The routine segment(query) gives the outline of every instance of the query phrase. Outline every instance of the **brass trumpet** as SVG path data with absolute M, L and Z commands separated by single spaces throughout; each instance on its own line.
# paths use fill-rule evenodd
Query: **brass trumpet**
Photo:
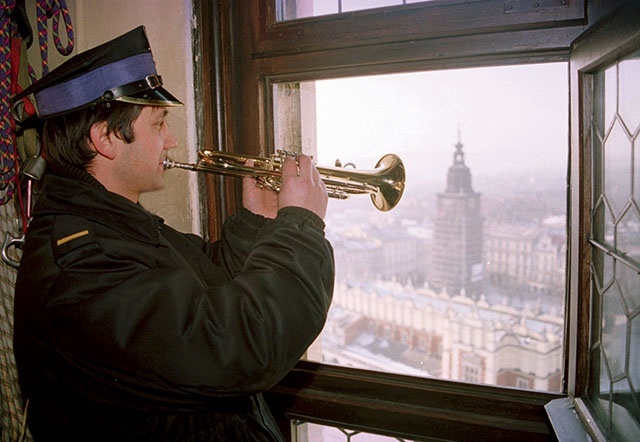
M 379 160 L 374 169 L 361 171 L 344 167 L 337 161 L 335 167 L 316 167 L 327 190 L 329 196 L 333 198 L 346 199 L 352 194 L 369 194 L 375 207 L 382 211 L 389 211 L 396 206 L 401 198 L 405 184 L 405 170 L 402 160 L 394 154 L 386 154 Z M 199 172 L 203 172 L 238 177 L 250 177 L 255 179 L 257 186 L 277 191 L 282 188 L 281 170 L 285 157 L 298 155 L 291 152 L 279 150 L 268 158 L 207 150 L 198 150 L 198 163 L 180 163 L 167 158 L 164 162 L 164 169 L 176 168 Z M 246 166 L 247 160 L 253 160 L 253 166 Z

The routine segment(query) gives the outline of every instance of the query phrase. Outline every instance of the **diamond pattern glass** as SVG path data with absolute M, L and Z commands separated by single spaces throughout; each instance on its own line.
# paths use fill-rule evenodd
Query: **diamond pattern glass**
M 640 56 L 638 52 L 593 75 L 593 90 L 594 102 L 590 127 L 592 156 L 592 239 L 592 315 L 591 354 L 592 374 L 589 397 L 604 426 L 603 430 L 609 439 L 625 441 L 640 440 L 640 188 Z
M 604 195 L 605 199 L 611 208 L 614 215 L 617 218 L 621 217 L 631 195 L 631 160 L 632 146 L 623 125 L 622 121 L 616 118 L 609 133 L 605 136 L 603 151 L 604 149 Z

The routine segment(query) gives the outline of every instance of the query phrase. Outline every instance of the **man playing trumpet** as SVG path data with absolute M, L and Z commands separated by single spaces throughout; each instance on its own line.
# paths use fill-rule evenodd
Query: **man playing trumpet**
M 328 194 L 309 157 L 286 158 L 282 172 L 283 187 L 279 193 L 257 188 L 248 177 L 243 182 L 243 208 L 225 223 L 220 241 L 208 243 L 194 235 L 179 233 L 139 205 L 140 194 L 163 188 L 164 160 L 177 143 L 165 121 L 170 107 L 182 104 L 165 89 L 157 72 L 143 27 L 76 56 L 28 88 L 18 99 L 33 93 L 43 125 L 43 152 L 48 168 L 27 234 L 16 287 L 14 347 L 23 397 L 28 406 L 28 424 L 35 441 L 271 441 L 283 440 L 261 394 L 276 383 L 291 369 L 322 329 L 331 300 L 334 273 L 332 249 L 323 233 Z

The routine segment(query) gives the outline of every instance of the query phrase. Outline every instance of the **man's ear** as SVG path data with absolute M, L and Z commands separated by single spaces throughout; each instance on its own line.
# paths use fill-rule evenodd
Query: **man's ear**
M 113 133 L 108 131 L 107 121 L 102 121 L 92 125 L 90 131 L 90 141 L 97 154 L 108 159 L 114 159 L 116 154 L 115 143 L 115 137 Z

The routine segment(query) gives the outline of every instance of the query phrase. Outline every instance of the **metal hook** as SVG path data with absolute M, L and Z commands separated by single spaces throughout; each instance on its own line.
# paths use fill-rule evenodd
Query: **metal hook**
M 25 241 L 25 234 L 18 238 L 13 237 L 9 232 L 6 232 L 1 252 L 1 257 L 3 262 L 15 269 L 19 269 L 20 262 L 11 257 L 8 250 L 12 247 L 14 247 L 18 249 L 22 249 Z
M 32 183 L 35 181 L 40 181 L 46 172 L 46 162 L 41 156 L 31 156 L 25 163 L 23 167 L 22 173 L 27 179 L 27 195 L 26 212 L 27 226 L 31 219 L 32 191 Z M 3 262 L 15 269 L 19 269 L 20 263 L 9 254 L 9 249 L 13 247 L 21 250 L 25 242 L 25 234 L 23 230 L 23 234 L 19 237 L 14 237 L 8 232 L 6 232 L 2 247 L 0 254 Z

